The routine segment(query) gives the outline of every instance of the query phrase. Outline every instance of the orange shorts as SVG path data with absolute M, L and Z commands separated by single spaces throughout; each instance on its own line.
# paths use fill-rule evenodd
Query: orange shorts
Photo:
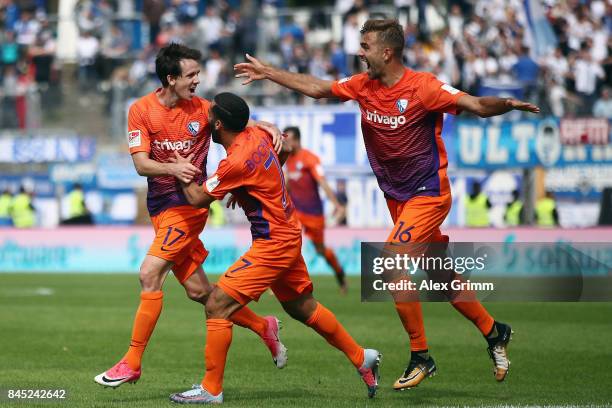
M 315 243 L 324 243 L 324 234 L 325 220 L 324 216 L 320 215 L 311 215 L 303 213 L 296 211 L 296 214 L 303 227 L 304 232 L 308 238 L 312 240 Z
M 437 197 L 423 196 L 414 197 L 406 202 L 401 202 L 391 199 L 387 199 L 387 204 L 395 225 L 386 242 L 400 243 L 417 242 L 440 242 L 447 239 L 443 237 L 439 228 L 447 216 L 450 210 L 452 202 L 452 198 L 450 194 L 445 194 Z
M 282 242 L 270 240 L 255 240 L 249 250 L 221 276 L 217 284 L 222 290 L 241 304 L 244 305 L 253 300 L 257 301 L 262 294 L 270 287 L 280 302 L 290 301 L 312 292 L 313 288 L 304 259 L 301 254 L 301 237 L 288 242 Z
M 156 235 L 147 255 L 155 256 L 174 263 L 172 270 L 180 283 L 184 283 L 204 261 L 208 253 L 199 237 L 206 223 L 208 213 L 208 209 L 198 209 L 191 206 L 181 206 L 167 209 L 156 215 L 151 217 L 152 222 Z

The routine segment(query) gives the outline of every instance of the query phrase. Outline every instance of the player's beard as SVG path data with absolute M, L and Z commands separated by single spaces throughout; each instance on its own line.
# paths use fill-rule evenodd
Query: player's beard
M 220 135 L 218 131 L 213 126 L 211 129 L 211 134 L 212 140 L 214 143 L 221 144 Z
M 368 61 L 366 68 L 369 79 L 373 80 L 381 78 L 378 72 L 372 64 Z

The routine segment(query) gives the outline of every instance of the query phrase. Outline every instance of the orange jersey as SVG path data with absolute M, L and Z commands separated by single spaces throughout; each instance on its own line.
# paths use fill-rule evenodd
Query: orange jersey
M 168 163 L 176 151 L 184 157 L 190 154 L 195 153 L 192 163 L 203 172 L 196 179 L 200 184 L 206 177 L 206 160 L 210 144 L 210 129 L 208 121 L 208 110 L 211 102 L 195 96 L 190 101 L 180 100 L 174 108 L 165 107 L 159 101 L 156 95 L 159 89 L 136 101 L 129 109 L 128 120 L 128 143 L 131 155 L 137 152 L 148 152 L 150 158 L 159 162 Z M 172 176 L 148 177 L 148 186 L 147 205 L 150 215 L 155 215 L 166 209 L 188 204 L 178 181 Z
M 370 80 L 366 72 L 332 83 L 332 93 L 344 100 L 356 100 L 359 104 L 361 112 L 361 125 L 367 155 L 380 187 L 388 198 L 403 202 L 415 196 L 437 196 L 450 192 L 450 187 L 446 172 L 448 163 L 446 151 L 441 136 L 444 112 L 458 114 L 457 101 L 464 93 L 438 80 L 431 73 L 416 72 L 406 68 L 404 74 L 398 83 L 388 89 L 377 80 Z
M 318 183 L 324 175 L 319 158 L 313 153 L 306 149 L 302 148 L 296 154 L 290 155 L 286 162 L 286 167 L 288 179 L 289 192 L 292 200 L 297 210 L 302 213 L 312 215 L 323 215 L 323 207 L 318 188 Z
M 205 186 L 207 193 L 220 201 L 229 191 L 236 195 L 247 217 L 251 223 L 251 231 L 253 239 L 269 239 L 285 242 L 301 237 L 301 230 L 290 198 L 285 187 L 285 181 L 281 166 L 268 133 L 258 128 L 249 127 L 239 134 L 227 151 L 227 158 L 221 161 L 215 174 L 206 181 Z

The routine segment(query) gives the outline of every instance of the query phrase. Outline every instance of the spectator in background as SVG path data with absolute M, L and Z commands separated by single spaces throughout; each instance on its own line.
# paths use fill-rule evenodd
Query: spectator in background
M 176 8 L 177 16 L 179 20 L 189 20 L 193 21 L 197 17 L 198 13 L 198 6 L 196 3 L 200 0 L 172 0 Z
M 347 59 L 347 64 L 350 75 L 361 71 L 361 62 L 358 56 L 360 49 L 360 37 L 361 39 L 360 29 L 358 21 L 358 15 L 355 13 L 350 13 L 346 18 L 343 29 L 343 49 Z
M 512 200 L 507 206 L 505 211 L 504 218 L 506 225 L 511 227 L 518 226 L 524 224 L 524 217 L 523 204 L 520 198 L 520 194 L 518 190 L 514 190 L 512 193 Z
M 556 203 L 552 191 L 546 191 L 545 196 L 541 198 L 536 202 L 535 211 L 536 222 L 538 226 L 547 228 L 551 228 L 560 225 L 558 212 L 556 207 Z
M 305 47 L 304 44 L 297 44 L 293 50 L 293 71 L 300 73 L 308 73 L 309 61 L 309 56 Z
M 338 43 L 332 41 L 329 44 L 329 49 L 331 64 L 335 70 L 343 77 L 346 77 L 350 75 L 348 70 L 347 59 L 346 55 L 343 50 Z
M 36 224 L 36 212 L 32 202 L 32 195 L 26 191 L 25 187 L 21 186 L 18 194 L 14 197 L 11 205 L 12 211 L 11 215 L 13 224 L 16 228 L 33 228 Z
M 567 16 L 569 24 L 569 45 L 573 50 L 577 51 L 581 49 L 581 45 L 586 39 L 591 37 L 593 33 L 593 25 L 589 17 L 589 12 L 587 7 L 581 4 L 576 7 L 573 13 L 569 13 Z
M 337 12 L 344 15 L 345 14 L 354 7 L 354 0 L 335 0 L 335 5 L 334 7 Z
M 110 29 L 102 39 L 100 46 L 100 65 L 101 77 L 105 80 L 109 79 L 114 69 L 121 65 L 122 61 L 127 57 L 127 52 L 129 51 L 131 42 L 130 37 L 125 34 L 118 24 L 112 24 Z
M 582 103 L 582 99 L 568 91 L 556 78 L 550 78 L 547 84 L 547 94 L 551 112 L 555 116 L 561 118 L 567 116 L 574 116 Z
M 161 29 L 156 39 L 155 45 L 159 48 L 163 47 L 171 43 L 180 43 L 180 38 L 177 25 L 165 22 L 161 24 Z
M 14 29 L 16 33 L 16 39 L 18 44 L 23 47 L 27 47 L 33 44 L 35 41 L 39 31 L 40 31 L 40 23 L 34 18 L 33 9 L 23 9 L 20 16 L 18 21 L 14 24 Z
M 0 113 L 0 127 L 7 129 L 15 129 L 20 127 L 19 114 L 17 104 L 18 97 L 22 95 L 22 89 L 19 85 L 18 71 L 15 65 L 6 65 L 4 68 L 2 78 L 2 86 L 0 89 L 0 94 L 2 97 L 2 110 Z
M 566 78 L 569 74 L 569 65 L 566 57 L 562 53 L 562 49 L 558 47 L 554 49 L 552 54 L 543 59 L 542 66 L 546 68 L 549 74 L 555 81 L 558 85 L 564 86 Z
M 474 182 L 472 188 L 471 194 L 465 197 L 465 210 L 466 208 L 465 225 L 468 227 L 490 227 L 489 211 L 491 204 L 486 194 L 482 192 L 480 182 Z
M 605 118 L 612 121 L 612 100 L 610 97 L 610 88 L 607 87 L 602 89 L 601 97 L 595 102 L 593 110 L 593 116 L 600 118 Z
M 513 68 L 513 71 L 516 78 L 522 84 L 526 100 L 530 100 L 533 96 L 537 82 L 539 71 L 539 65 L 529 56 L 530 49 L 522 45 L 520 54 L 516 63 Z
M 87 1 L 80 1 L 76 8 L 76 22 L 80 33 L 86 32 L 99 35 L 101 34 L 104 23 L 101 16 L 97 16 L 94 12 L 94 3 Z
M 591 38 L 589 39 L 592 41 L 591 54 L 593 61 L 600 63 L 608 57 L 608 41 L 610 36 L 609 32 L 603 24 L 601 20 L 595 19 L 594 30 Z M 612 11 L 612 4 L 611 6 L 610 6 Z
M 149 43 L 155 43 L 158 34 L 160 30 L 160 21 L 165 9 L 165 0 L 143 0 L 143 13 L 146 19 L 149 24 Z
M 475 63 L 478 68 L 477 72 L 480 77 L 484 79 L 492 79 L 496 78 L 499 70 L 499 65 L 496 59 L 491 56 L 490 52 L 486 48 L 482 47 L 479 58 L 478 56 Z M 515 65 L 515 66 L 520 63 L 520 58 Z M 518 79 L 522 81 L 521 77 Z
M 16 22 L 19 20 L 19 9 L 14 0 L 4 0 L 0 5 L 0 11 L 4 11 L 5 29 L 9 31 L 14 31 Z
M 12 31 L 7 31 L 4 33 L 4 37 L 0 43 L 0 65 L 13 65 L 17 63 L 20 55 L 19 46 L 16 41 L 15 37 L 15 33 Z
M 204 67 L 204 81 L 203 85 L 204 91 L 209 92 L 215 92 L 215 90 L 221 83 L 223 73 L 226 69 L 225 62 L 221 57 L 219 50 L 213 47 L 209 53 L 209 58 L 207 58 Z
M 228 51 L 230 59 L 233 64 L 238 59 L 242 60 L 245 53 L 252 55 L 254 55 L 256 51 L 257 35 L 258 26 L 256 17 L 248 14 L 243 14 L 238 10 L 232 10 L 228 18 L 229 32 L 232 33 L 232 45 Z
M 295 22 L 293 16 L 284 16 L 282 20 L 282 24 L 280 28 L 280 36 L 281 38 L 287 34 L 289 34 L 295 39 L 297 43 L 305 43 L 305 34 L 303 28 Z
M 449 29 L 449 36 L 455 40 L 461 40 L 462 36 L 463 27 L 465 22 L 464 16 L 459 5 L 454 3 L 451 7 L 450 13 L 447 18 L 447 22 Z
M 582 100 L 581 109 L 578 114 L 587 115 L 591 115 L 594 103 L 595 102 L 598 80 L 604 78 L 604 72 L 601 66 L 592 60 L 590 49 L 585 42 L 574 64 L 573 72 L 576 91 Z
M 93 220 L 91 214 L 87 208 L 85 201 L 85 198 L 81 184 L 75 183 L 71 192 L 66 197 L 68 204 L 68 218 L 61 223 L 64 225 L 93 225 Z
M 222 202 L 217 200 L 210 204 L 209 210 L 210 216 L 209 218 L 211 226 L 216 228 L 224 226 L 226 222 L 225 217 L 225 210 Z
M 394 0 L 393 3 L 396 9 L 397 16 L 399 20 L 403 27 L 410 23 L 410 13 L 411 9 L 415 4 L 415 0 Z
M 56 42 L 54 38 L 54 34 L 49 26 L 48 19 L 41 20 L 41 29 L 37 35 L 35 40 L 31 47 L 28 50 L 28 54 L 35 68 L 35 81 L 39 84 L 49 84 L 51 81 L 51 76 L 52 66 L 56 50 Z
M 11 214 L 12 204 L 13 197 L 9 189 L 5 189 L 0 196 L 0 226 L 12 226 Z
M 294 39 L 293 34 L 287 33 L 282 36 L 280 44 L 280 50 L 282 61 L 282 65 L 285 69 L 289 69 L 292 64 L 293 58 Z
M 191 17 L 186 16 L 182 18 L 181 16 L 179 29 L 180 43 L 192 48 L 198 49 L 202 49 L 206 47 L 203 42 L 201 33 L 195 23 L 195 20 Z M 217 42 L 215 46 L 216 48 L 221 42 Z
M 89 30 L 81 32 L 77 41 L 77 58 L 79 66 L 79 71 L 78 75 L 80 90 L 82 92 L 89 92 L 94 85 L 97 78 L 96 65 L 95 65 L 99 50 L 99 41 Z
M 211 47 L 215 47 L 219 49 L 220 44 L 219 44 L 223 30 L 224 25 L 223 21 L 219 15 L 216 7 L 208 6 L 205 11 L 205 15 L 198 20 L 197 24 L 204 40 L 203 49 L 208 49 Z
M 325 58 L 324 50 L 320 48 L 317 48 L 313 50 L 311 58 L 308 65 L 308 73 L 314 76 L 324 79 L 329 79 L 329 75 L 330 67 L 329 59 Z

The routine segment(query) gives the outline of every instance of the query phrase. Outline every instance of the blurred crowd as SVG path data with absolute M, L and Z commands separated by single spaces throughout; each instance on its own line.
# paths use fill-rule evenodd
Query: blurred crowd
M 118 101 L 137 97 L 155 86 L 154 59 L 159 48 L 171 42 L 180 42 L 203 51 L 201 95 L 209 96 L 217 90 L 239 86 L 233 78 L 232 65 L 249 53 L 293 71 L 330 79 L 342 78 L 361 71 L 363 67 L 358 58 L 360 27 L 370 17 L 397 17 L 405 28 L 406 44 L 404 54 L 406 64 L 416 70 L 431 71 L 444 81 L 474 94 L 485 94 L 492 89 L 506 89 L 510 94 L 539 103 L 546 113 L 558 116 L 592 116 L 612 118 L 612 101 L 610 97 L 612 50 L 612 2 L 607 0 L 451 0 L 432 2 L 421 0 L 338 0 L 324 7 L 309 6 L 290 9 L 285 7 L 310 3 L 267 0 L 147 0 L 129 1 L 107 0 L 78 0 L 74 13 L 78 34 L 76 48 L 77 78 L 80 91 L 104 93 L 107 97 L 106 109 L 110 112 Z M 44 0 L 0 0 L 0 92 L 3 107 L 0 121 L 3 127 L 24 127 L 25 121 L 20 101 L 32 84 L 43 93 L 56 89 L 61 77 L 57 59 L 57 27 Z M 299 96 L 268 83 L 241 89 L 254 95 L 258 103 L 299 103 L 305 101 Z M 528 29 L 532 11 L 525 9 L 535 2 L 545 18 L 550 35 L 546 44 L 536 44 L 533 31 Z M 60 95 L 54 95 L 48 109 L 57 106 Z
M 41 88 L 48 89 L 49 84 L 53 82 L 53 64 L 56 48 L 56 34 L 51 28 L 46 10 L 44 1 L 33 1 L 23 5 L 13 0 L 0 0 L 0 101 L 2 108 L 0 115 L 0 127 L 9 128 L 25 128 L 28 121 L 26 107 L 27 96 L 37 89 L 34 85 L 39 84 Z

